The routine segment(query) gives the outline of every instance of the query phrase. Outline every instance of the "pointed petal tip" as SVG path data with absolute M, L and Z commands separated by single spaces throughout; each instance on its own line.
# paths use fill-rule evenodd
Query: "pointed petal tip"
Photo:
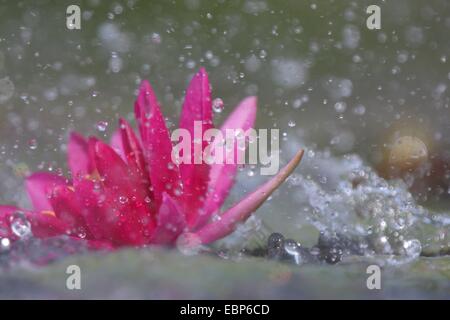
M 141 81 L 140 86 L 140 91 L 141 91 L 150 87 L 151 87 L 151 86 L 148 80 L 145 79 Z
M 198 72 L 197 73 L 198 76 L 203 76 L 201 77 L 206 76 L 208 75 L 208 74 L 205 68 L 206 67 L 200 67 Z
M 237 224 L 244 221 L 263 204 L 266 199 L 280 186 L 295 169 L 300 162 L 305 151 L 301 148 L 288 163 L 288 164 L 279 171 L 277 175 L 265 183 L 255 191 L 250 194 L 231 208 L 221 215 L 221 219 L 208 224 L 196 232 L 203 244 L 208 244 L 226 236 L 232 232 L 233 232 Z

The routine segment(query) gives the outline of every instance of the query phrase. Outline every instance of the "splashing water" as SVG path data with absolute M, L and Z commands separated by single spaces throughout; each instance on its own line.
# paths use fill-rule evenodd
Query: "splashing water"
M 296 190 L 294 200 L 301 209 L 298 215 L 304 217 L 305 223 L 314 225 L 321 233 L 320 242 L 334 241 L 344 248 L 357 244 L 358 248 L 349 251 L 360 254 L 367 255 L 377 254 L 406 256 L 415 258 L 422 254 L 428 255 L 440 252 L 447 252 L 450 247 L 450 220 L 448 215 L 435 213 L 417 204 L 404 182 L 400 180 L 387 181 L 381 177 L 357 155 L 346 155 L 342 157 L 335 157 L 328 151 L 316 151 L 311 148 L 305 157 L 301 172 L 292 176 L 289 180 L 291 190 Z M 342 245 L 343 241 L 348 241 L 349 245 Z

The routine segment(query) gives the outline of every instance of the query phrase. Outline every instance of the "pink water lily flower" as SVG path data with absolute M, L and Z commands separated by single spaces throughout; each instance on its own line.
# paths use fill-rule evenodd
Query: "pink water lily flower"
M 135 116 L 140 135 L 138 137 L 128 122 L 121 118 L 119 129 L 115 132 L 109 145 L 93 137 L 87 139 L 76 133 L 71 133 L 68 144 L 68 163 L 71 179 L 45 172 L 35 173 L 26 178 L 26 188 L 33 206 L 33 210 L 25 210 L 10 206 L 0 206 L 0 237 L 16 240 L 21 237 L 21 229 L 14 226 L 15 219 L 25 219 L 35 237 L 44 238 L 65 234 L 73 237 L 85 239 L 94 247 L 140 246 L 150 244 L 173 245 L 181 235 L 190 235 L 202 244 L 208 244 L 231 233 L 238 223 L 245 221 L 293 171 L 300 161 L 303 154 L 301 149 L 291 161 L 267 182 L 226 211 L 220 214 L 220 208 L 233 185 L 238 166 L 234 164 L 174 164 L 171 159 L 172 142 L 157 100 L 152 88 L 147 81 L 143 81 L 135 105 Z M 211 93 L 207 73 L 202 69 L 192 78 L 186 93 L 181 116 L 180 127 L 192 133 L 195 121 L 201 121 L 204 131 L 213 127 Z M 224 131 L 228 128 L 246 130 L 253 127 L 256 115 L 256 97 L 248 97 L 241 102 L 224 123 L 220 130 Z

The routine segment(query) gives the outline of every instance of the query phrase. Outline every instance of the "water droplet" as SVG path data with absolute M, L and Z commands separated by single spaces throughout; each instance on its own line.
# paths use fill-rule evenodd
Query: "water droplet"
M 336 112 L 341 113 L 345 112 L 346 108 L 347 108 L 347 104 L 344 102 L 338 102 L 336 103 L 335 103 L 334 107 L 336 111 Z
M 126 204 L 128 202 L 128 198 L 125 196 L 119 196 L 119 202 L 122 204 Z
M 221 98 L 218 98 L 214 99 L 212 104 L 213 110 L 213 111 L 217 113 L 221 113 L 222 112 L 224 107 L 224 103 L 222 99 Z
M 11 225 L 11 229 L 13 233 L 13 234 L 22 239 L 27 238 L 32 235 L 31 234 L 31 225 L 29 221 L 27 219 L 25 213 L 19 211 L 15 211 L 10 218 Z
M 152 33 L 151 37 L 151 41 L 156 44 L 160 44 L 161 42 L 161 35 L 157 33 Z
M 85 230 L 82 228 L 78 231 L 78 234 L 77 234 L 79 238 L 83 239 L 86 238 L 87 234 Z
M 414 258 L 419 256 L 422 250 L 422 247 L 420 241 L 416 239 L 411 239 L 413 240 L 408 240 L 403 242 L 403 247 L 407 256 L 414 257 Z
M 104 121 L 98 121 L 96 124 L 96 126 L 97 130 L 101 132 L 105 132 L 108 126 L 108 122 Z
M 354 114 L 357 115 L 361 116 L 365 114 L 366 110 L 365 106 L 361 104 L 357 105 L 353 110 Z
M 15 89 L 15 87 L 12 81 L 11 82 L 7 76 L 6 78 L 0 79 L 0 104 L 2 104 L 6 102 L 13 96 Z
M 10 242 L 9 238 L 2 238 L 0 241 L 0 253 L 3 252 L 5 252 L 9 250 L 11 246 L 11 242 Z
M 291 239 L 287 239 L 284 243 L 284 249 L 286 252 L 288 254 L 294 257 L 295 262 L 296 264 L 300 264 L 301 262 L 301 258 L 299 250 L 299 246 L 297 242 Z
M 38 146 L 37 140 L 35 139 L 31 139 L 28 141 L 28 145 L 31 150 L 36 150 Z

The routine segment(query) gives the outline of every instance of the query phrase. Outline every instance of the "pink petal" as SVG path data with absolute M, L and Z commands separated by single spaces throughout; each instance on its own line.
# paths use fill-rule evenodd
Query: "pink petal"
M 203 211 L 199 215 L 196 225 L 196 227 L 200 227 L 205 224 L 213 213 L 219 210 L 234 184 L 236 174 L 238 166 L 236 160 L 234 164 L 211 164 L 210 178 L 208 186 L 208 192 Z M 221 128 L 222 134 L 225 138 L 227 129 L 242 129 L 244 132 L 253 127 L 255 122 L 257 109 L 257 97 L 248 97 L 241 102 L 223 124 Z M 231 149 L 223 148 L 227 151 L 224 154 L 224 159 L 226 159 L 228 153 L 232 153 L 236 154 L 238 151 L 238 146 L 235 139 L 235 148 Z
M 68 145 L 68 165 L 75 183 L 80 177 L 91 174 L 93 171 L 93 165 L 90 160 L 88 152 L 88 144 L 85 138 L 74 132 L 70 134 Z
M 27 177 L 25 183 L 28 194 L 33 206 L 36 211 L 53 211 L 50 201 L 51 196 L 53 191 L 56 187 L 63 186 L 67 185 L 66 179 L 63 177 L 48 173 L 44 172 L 38 172 L 40 173 L 35 173 Z
M 221 219 L 208 224 L 195 233 L 201 239 L 202 243 L 206 244 L 224 237 L 232 232 L 238 223 L 245 221 L 254 211 L 258 209 L 271 194 L 279 187 L 298 165 L 303 155 L 303 150 L 300 150 L 294 157 L 285 167 L 281 169 L 279 173 L 252 193 L 221 215 Z
M 78 201 L 83 201 L 87 207 L 85 217 L 89 227 L 95 237 L 97 232 L 90 228 L 95 228 L 99 234 L 106 235 L 106 238 L 118 244 L 140 245 L 146 243 L 154 226 L 154 215 L 145 199 L 147 194 L 135 172 L 131 171 L 115 151 L 108 145 L 98 140 L 91 138 L 90 143 L 91 152 L 93 155 L 96 168 L 100 177 L 100 182 L 101 188 L 97 183 L 97 191 L 95 191 L 95 186 L 85 183 L 82 190 L 79 191 L 80 196 Z M 91 212 L 95 213 L 94 217 Z
M 100 183 L 85 179 L 82 179 L 75 187 L 75 192 L 76 198 L 81 208 L 81 212 L 92 234 L 94 240 L 98 240 L 113 241 L 114 237 L 113 229 L 113 225 L 110 221 L 115 222 L 113 214 L 114 212 L 108 213 L 108 205 L 106 197 L 101 190 Z
M 152 88 L 147 81 L 143 81 L 140 90 L 135 106 L 135 113 L 141 137 L 144 156 L 147 162 L 151 182 L 155 199 L 158 205 L 161 203 L 163 193 L 166 192 L 172 196 L 176 196 L 176 191 L 180 186 L 179 172 L 177 166 L 171 161 L 172 145 L 168 131 L 157 100 Z
M 14 213 L 19 212 L 23 213 L 28 221 L 30 222 L 32 234 L 36 237 L 43 238 L 65 234 L 68 226 L 62 221 L 52 215 L 35 212 L 26 211 L 12 206 L 0 206 L 0 237 L 7 237 L 13 240 L 17 240 L 19 238 L 11 231 L 11 220 L 14 219 Z
M 126 160 L 133 175 L 135 175 L 138 183 L 140 183 L 143 190 L 145 190 L 146 194 L 151 201 L 152 210 L 155 210 L 155 205 L 153 202 L 154 198 L 153 193 L 151 190 L 151 183 L 149 177 L 148 169 L 145 160 L 141 146 L 141 144 L 128 122 L 123 119 L 120 119 L 120 129 L 122 141 L 122 144 Z
M 105 143 L 95 138 L 90 138 L 89 143 L 95 166 L 101 178 L 102 183 L 105 187 L 117 190 L 121 190 L 122 189 L 127 190 L 127 193 L 132 190 L 128 190 L 131 186 L 132 188 L 129 173 L 127 165 L 111 147 Z
M 139 169 L 142 173 L 147 173 L 147 170 L 143 153 L 140 143 L 137 138 L 133 130 L 127 121 L 122 118 L 119 121 L 120 127 L 121 145 L 122 145 L 125 158 L 128 164 Z
M 194 138 L 194 121 L 201 121 L 202 133 L 213 127 L 212 114 L 211 90 L 207 74 L 204 68 L 201 68 L 198 73 L 194 76 L 189 85 L 186 93 L 181 116 L 180 127 L 189 131 L 192 139 L 191 150 L 191 164 L 180 164 L 180 172 L 183 183 L 184 200 L 187 205 L 185 211 L 190 213 L 188 217 L 188 223 L 191 224 L 196 218 L 198 209 L 202 207 L 208 184 L 210 167 L 203 160 L 201 164 L 195 164 L 195 157 L 200 156 L 207 145 L 206 141 L 199 141 Z M 199 149 L 199 152 L 194 151 Z
M 158 213 L 158 221 L 157 226 L 154 232 L 154 238 L 152 238 L 152 243 L 159 244 L 169 244 L 174 242 L 177 238 L 184 230 L 186 226 L 185 218 L 183 213 L 174 199 L 170 197 L 167 193 L 163 193 L 163 200 Z
M 69 232 L 73 235 L 78 237 L 90 239 L 93 238 L 85 219 L 82 213 L 82 208 L 73 190 L 68 187 L 62 186 L 55 189 L 52 197 L 50 201 L 56 216 L 58 218 L 65 222 L 70 228 Z
M 125 196 L 142 205 L 146 204 L 147 202 L 148 191 L 142 183 L 142 179 L 138 172 L 133 170 L 106 144 L 98 140 L 93 140 L 94 144 L 94 159 L 96 167 L 101 179 L 103 186 L 119 196 Z
M 122 137 L 121 128 L 120 128 L 115 131 L 114 132 L 112 136 L 110 141 L 110 145 L 123 160 L 126 160 L 125 153 L 124 149 L 123 148 Z
M 123 204 L 119 196 L 111 190 L 102 190 L 97 187 L 93 181 L 85 180 L 78 184 L 77 191 L 78 200 L 82 207 L 82 213 L 93 236 L 93 240 L 112 242 L 116 246 L 123 246 L 128 245 L 137 246 L 147 244 L 152 233 L 154 226 L 150 226 L 139 210 L 143 210 L 145 215 L 145 208 L 135 206 L 131 199 L 126 199 Z M 147 217 L 147 221 L 151 218 Z

